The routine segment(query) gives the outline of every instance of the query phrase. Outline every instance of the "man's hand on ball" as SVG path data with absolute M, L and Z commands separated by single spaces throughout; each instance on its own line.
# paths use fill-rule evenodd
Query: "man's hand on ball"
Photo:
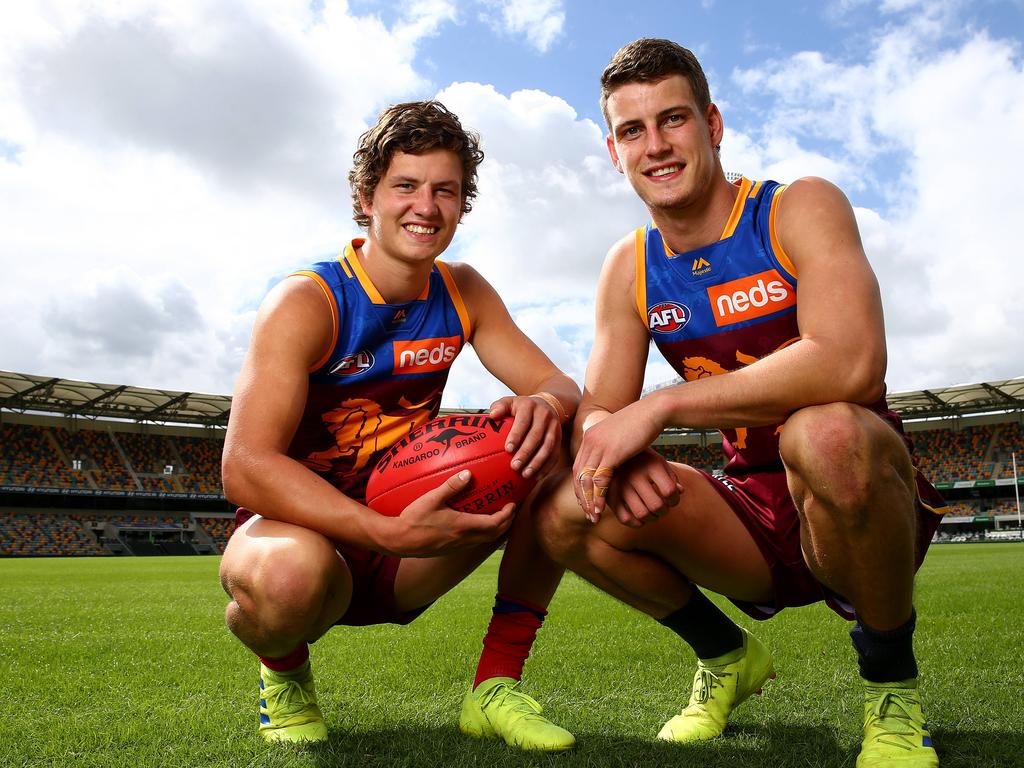
M 515 504 L 508 504 L 492 514 L 471 514 L 452 509 L 446 502 L 469 485 L 472 475 L 468 469 L 451 476 L 437 487 L 406 507 L 400 516 L 393 518 L 382 518 L 393 522 L 392 544 L 387 547 L 391 554 L 408 557 L 426 557 L 435 556 L 496 541 L 506 534 L 515 518 Z
M 499 399 L 492 404 L 488 415 L 495 419 L 510 415 L 515 418 L 506 445 L 506 451 L 513 455 L 511 466 L 525 477 L 544 474 L 556 463 L 562 434 L 560 419 L 553 406 L 544 399 L 532 396 L 510 396 Z

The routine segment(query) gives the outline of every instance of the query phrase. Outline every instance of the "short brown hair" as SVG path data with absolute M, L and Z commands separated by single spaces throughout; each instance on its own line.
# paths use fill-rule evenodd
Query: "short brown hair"
M 463 215 L 469 212 L 477 192 L 477 168 L 484 156 L 480 148 L 478 135 L 463 128 L 457 116 L 439 102 L 431 100 L 392 105 L 381 113 L 376 124 L 360 137 L 357 149 L 353 156 L 353 167 L 348 176 L 352 192 L 354 220 L 362 227 L 368 227 L 371 219 L 363 212 L 360 198 L 370 201 L 381 178 L 386 172 L 395 153 L 420 154 L 439 149 L 454 151 L 460 157 L 463 173 L 461 187 Z
M 687 78 L 701 112 L 706 111 L 711 102 L 710 93 L 706 77 L 696 56 L 689 50 L 671 41 L 663 39 L 643 38 L 628 44 L 617 51 L 601 75 L 601 88 L 600 107 L 610 130 L 611 125 L 607 108 L 607 103 L 613 91 L 623 85 L 635 82 L 656 82 L 673 75 L 681 75 Z

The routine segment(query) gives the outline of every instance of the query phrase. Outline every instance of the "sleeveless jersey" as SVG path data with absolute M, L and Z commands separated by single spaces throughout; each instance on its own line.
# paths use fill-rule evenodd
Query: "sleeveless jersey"
M 329 352 L 311 368 L 306 407 L 287 453 L 349 496 L 361 501 L 371 469 L 385 451 L 412 429 L 437 416 L 450 367 L 470 335 L 469 315 L 447 265 L 437 260 L 423 293 L 411 302 L 387 304 L 369 279 L 355 253 L 364 240 L 353 240 L 336 260 L 318 263 L 297 273 L 317 281 L 333 308 L 334 338 Z
M 742 178 L 737 181 L 738 197 L 719 241 L 683 254 L 673 253 L 653 223 L 636 230 L 637 308 L 661 354 L 686 382 L 739 369 L 800 339 L 796 316 L 798 282 L 795 267 L 784 252 L 775 232 L 776 209 L 784 187 L 773 181 L 755 182 Z M 739 475 L 754 471 L 777 471 L 782 469 L 778 445 L 782 424 L 722 430 L 727 474 Z M 884 396 L 870 408 L 892 423 L 902 433 L 899 416 L 887 408 Z

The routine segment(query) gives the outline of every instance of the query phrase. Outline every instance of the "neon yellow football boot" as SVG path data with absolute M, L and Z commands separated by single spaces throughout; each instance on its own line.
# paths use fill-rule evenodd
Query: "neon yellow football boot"
M 699 659 L 689 702 L 685 709 L 665 723 L 658 735 L 659 739 L 681 743 L 709 740 L 718 736 L 724 731 L 731 712 L 752 694 L 758 693 L 765 682 L 775 676 L 771 655 L 761 642 L 743 629 L 743 647 L 720 657 L 704 660 Z
M 481 682 L 476 689 L 465 696 L 458 725 L 463 733 L 478 738 L 501 738 L 508 744 L 525 750 L 549 752 L 562 752 L 570 749 L 576 744 L 572 734 L 541 716 L 542 708 L 534 699 L 518 690 L 519 682 L 510 677 L 495 677 Z
M 876 683 L 865 681 L 864 710 L 865 717 L 862 747 L 856 763 L 857 768 L 881 768 L 891 766 L 898 768 L 937 768 L 939 763 L 923 713 L 916 678 L 902 681 L 887 683 Z
M 299 669 L 286 673 L 278 673 L 260 664 L 260 688 L 259 731 L 265 740 L 277 742 L 322 742 L 327 740 L 327 729 L 318 705 L 310 664 L 308 659 Z

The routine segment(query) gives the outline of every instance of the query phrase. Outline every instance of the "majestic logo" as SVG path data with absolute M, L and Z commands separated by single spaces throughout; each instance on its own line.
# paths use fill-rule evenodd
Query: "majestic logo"
M 686 306 L 673 302 L 664 302 L 651 306 L 648 310 L 648 322 L 650 331 L 665 334 L 672 333 L 681 329 L 689 322 L 691 315 L 690 311 Z
M 402 324 L 407 320 L 408 314 L 406 309 L 402 308 L 396 310 L 391 320 L 391 325 L 398 325 Z
M 343 376 L 354 376 L 369 370 L 374 365 L 374 356 L 368 351 L 364 350 L 357 353 L 344 356 L 328 373 Z
M 448 428 L 431 437 L 427 438 L 426 442 L 433 442 L 438 443 L 444 446 L 444 450 L 441 455 L 446 454 L 456 437 L 473 437 L 473 440 L 461 440 L 456 444 L 459 446 L 481 439 L 485 436 L 485 432 L 463 432 L 453 428 Z
M 716 325 L 720 327 L 768 315 L 796 305 L 796 292 L 794 287 L 784 280 L 776 270 L 772 269 L 763 272 L 711 287 L 707 289 Z
M 692 265 L 692 274 L 695 276 L 700 276 L 706 274 L 711 271 L 711 265 L 707 260 L 702 257 L 694 258 Z
M 422 373 L 448 369 L 460 350 L 460 336 L 451 337 L 435 338 L 407 342 L 399 341 L 393 342 L 394 352 L 394 370 L 395 374 Z

